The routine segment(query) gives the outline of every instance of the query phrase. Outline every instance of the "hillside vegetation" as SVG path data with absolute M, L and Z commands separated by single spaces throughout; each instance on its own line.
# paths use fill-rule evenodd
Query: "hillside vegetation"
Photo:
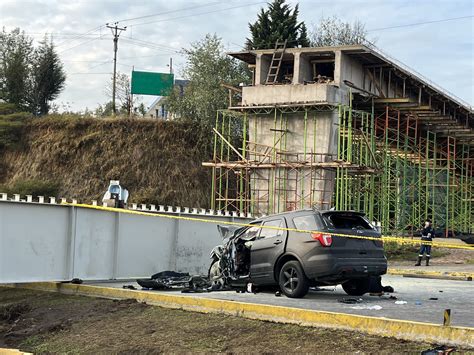
M 211 158 L 210 132 L 204 132 L 197 123 L 183 122 L 169 122 L 139 119 L 102 119 L 61 116 L 47 116 L 40 118 L 32 118 L 28 114 L 7 112 L 4 105 L 0 112 L 0 190 L 16 193 L 74 198 L 88 202 L 93 199 L 100 200 L 108 185 L 109 180 L 116 179 L 129 189 L 131 197 L 129 202 L 148 203 L 194 207 L 209 207 L 211 178 L 209 169 L 203 168 L 200 163 Z

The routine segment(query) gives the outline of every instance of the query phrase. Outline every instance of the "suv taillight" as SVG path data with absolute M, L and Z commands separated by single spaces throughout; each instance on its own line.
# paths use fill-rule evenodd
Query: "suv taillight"
M 322 246 L 327 247 L 331 246 L 332 244 L 332 237 L 330 234 L 316 233 L 312 233 L 311 235 L 313 239 L 318 240 Z

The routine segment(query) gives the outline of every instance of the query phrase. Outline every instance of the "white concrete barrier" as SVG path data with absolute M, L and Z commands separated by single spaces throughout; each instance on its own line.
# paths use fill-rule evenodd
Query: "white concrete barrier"
M 34 282 L 45 281 L 63 281 L 79 278 L 85 280 L 125 279 L 129 278 L 148 277 L 154 273 L 165 270 L 173 270 L 198 274 L 207 274 L 209 265 L 209 252 L 216 245 L 222 242 L 216 227 L 220 221 L 238 221 L 246 223 L 250 220 L 232 217 L 209 215 L 204 218 L 214 220 L 216 224 L 143 215 L 92 209 L 60 204 L 29 203 L 13 201 L 0 200 L 0 283 Z M 161 212 L 165 215 L 176 217 L 176 212 Z

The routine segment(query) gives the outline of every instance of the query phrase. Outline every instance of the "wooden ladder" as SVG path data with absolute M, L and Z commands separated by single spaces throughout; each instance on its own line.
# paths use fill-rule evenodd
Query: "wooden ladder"
M 265 84 L 269 85 L 275 84 L 277 81 L 279 73 L 285 50 L 286 50 L 287 40 L 281 42 L 277 40 L 273 54 L 269 70 L 267 76 Z

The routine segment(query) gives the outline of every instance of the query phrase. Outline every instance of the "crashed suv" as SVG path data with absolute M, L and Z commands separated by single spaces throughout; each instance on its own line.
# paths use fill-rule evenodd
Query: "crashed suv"
M 251 226 L 236 228 L 225 226 L 217 226 L 224 240 L 223 244 L 215 247 L 210 254 L 212 261 L 209 271 L 209 277 L 214 287 L 237 287 L 251 284 L 256 286 L 277 285 L 286 296 L 294 298 L 305 297 L 310 287 L 342 284 L 344 290 L 348 295 L 358 296 L 368 292 L 371 278 L 385 274 L 387 270 L 387 261 L 385 257 L 380 233 L 369 221 L 363 213 L 348 211 L 332 211 L 300 210 L 264 217 L 251 222 Z M 336 234 L 361 237 L 372 237 L 367 239 L 344 237 Z M 304 234 L 293 229 L 309 231 Z

